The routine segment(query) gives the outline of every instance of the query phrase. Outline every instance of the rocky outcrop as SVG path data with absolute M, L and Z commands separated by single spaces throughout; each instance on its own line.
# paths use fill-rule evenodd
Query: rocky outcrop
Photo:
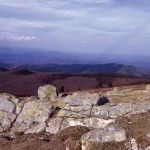
M 83 135 L 81 139 L 83 149 L 85 149 L 93 142 L 113 142 L 111 141 L 120 142 L 126 140 L 126 134 L 125 130 L 118 126 L 119 125 L 114 124 L 117 119 L 122 117 L 148 112 L 150 109 L 150 99 L 142 100 L 138 100 L 134 102 L 113 102 L 111 99 L 102 105 L 98 105 L 102 93 L 78 92 L 64 96 L 65 97 L 58 96 L 57 93 L 56 88 L 50 85 L 42 86 L 38 89 L 38 98 L 34 97 L 17 98 L 11 95 L 7 94 L 0 94 L 0 132 L 4 132 L 11 131 L 11 133 L 22 132 L 26 134 L 33 133 L 46 132 L 50 134 L 56 134 L 61 131 L 69 127 L 80 126 L 84 127 L 88 127 L 91 131 Z M 129 92 L 131 97 L 132 90 L 123 90 L 115 88 L 114 90 L 108 92 L 104 95 L 109 95 L 110 99 L 112 94 L 112 96 L 117 96 L 121 98 Z M 148 95 L 146 91 L 146 97 Z M 140 96 L 145 96 L 144 94 Z
M 39 87 L 38 94 L 39 100 L 34 97 L 27 97 L 20 100 L 20 99 L 8 94 L 1 94 L 0 97 L 0 132 L 5 131 L 11 128 L 11 131 L 16 132 L 33 133 L 37 133 L 43 131 L 48 132 L 52 134 L 56 134 L 60 130 L 62 130 L 68 127 L 77 125 L 86 126 L 92 128 L 100 128 L 105 127 L 110 124 L 114 122 L 116 118 L 129 115 L 147 112 L 150 108 L 150 103 L 148 102 L 126 103 L 107 103 L 104 105 L 98 106 L 97 104 L 100 99 L 100 93 L 78 92 L 74 93 L 65 97 L 61 97 L 57 96 L 56 88 L 50 85 L 48 85 Z M 112 91 L 115 93 L 122 96 L 120 89 L 116 88 Z M 55 111 L 55 107 L 60 109 L 52 118 L 52 115 Z

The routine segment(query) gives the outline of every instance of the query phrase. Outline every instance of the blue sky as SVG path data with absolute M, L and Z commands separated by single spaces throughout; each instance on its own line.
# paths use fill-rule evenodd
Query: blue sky
M 0 44 L 3 45 L 12 46 L 10 45 L 17 46 L 34 47 L 41 48 L 47 50 L 52 50 L 72 52 L 98 53 L 125 54 L 150 55 L 150 0 L 12 0 L 0 0 Z

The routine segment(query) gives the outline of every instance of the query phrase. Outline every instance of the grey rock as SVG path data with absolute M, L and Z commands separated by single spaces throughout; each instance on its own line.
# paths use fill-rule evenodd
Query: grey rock
M 24 134 L 28 134 L 37 133 L 44 132 L 45 130 L 45 122 L 41 122 L 43 123 L 36 123 L 31 125 L 25 129 Z
M 20 99 L 12 95 L 4 93 L 2 93 L 1 95 L 0 93 L 0 98 L 4 99 L 8 99 L 7 100 L 12 102 L 17 105 L 19 103 Z
M 84 126 L 92 128 L 95 128 L 104 127 L 113 122 L 115 121 L 112 119 L 107 120 L 98 118 L 93 118 L 95 117 L 91 118 L 64 118 L 56 117 L 54 118 L 50 118 L 49 120 L 48 127 L 46 127 L 46 132 L 47 132 L 51 134 L 55 134 L 60 130 L 62 130 L 71 126 Z
M 23 108 L 21 112 L 17 118 L 13 128 L 12 127 L 12 131 L 17 132 L 24 132 L 28 129 L 29 131 L 27 132 L 36 132 L 34 133 L 40 132 L 39 129 L 39 127 L 42 131 L 44 127 L 45 128 L 46 128 L 45 124 L 45 120 L 49 118 L 49 114 L 50 114 L 52 108 L 51 104 L 47 101 L 43 101 L 39 100 L 37 101 L 30 101 L 25 103 Z M 29 128 L 34 130 L 33 131 L 29 130 Z
M 131 113 L 132 114 L 136 114 L 148 112 L 150 109 L 150 103 L 148 102 L 144 102 L 142 103 L 137 103 L 133 105 L 133 109 Z
M 117 117 L 126 115 L 132 112 L 133 104 L 131 103 L 120 103 L 115 106 L 111 107 L 110 108 L 109 113 L 109 117 L 113 118 L 117 118 Z
M 10 129 L 12 125 L 16 118 L 16 115 L 12 113 L 3 111 L 0 110 L 0 126 L 1 124 L 0 128 L 0 132 L 2 132 Z
M 38 90 L 38 97 L 41 99 L 46 99 L 55 100 L 57 97 L 56 87 L 49 85 L 43 85 L 45 86 L 40 86 Z
M 50 133 L 51 134 L 56 134 L 60 129 L 63 122 L 63 119 L 58 117 L 54 118 L 49 119 L 48 126 L 46 128 L 46 132 Z
M 116 120 L 112 119 L 107 119 L 109 120 L 98 118 L 93 117 L 89 117 L 87 118 L 66 118 L 65 120 L 68 124 L 68 126 L 78 126 L 76 125 L 85 126 L 91 128 L 98 128 L 107 126 L 109 124 L 114 122 Z
M 89 117 L 90 115 L 90 111 L 91 113 L 92 106 L 70 106 L 66 105 L 66 106 L 62 108 L 59 112 L 57 116 L 60 117 L 64 117 L 62 116 L 67 117 L 76 117 L 74 118 L 80 117 L 78 118 L 85 117 Z
M 126 140 L 126 133 L 124 129 L 115 124 L 111 125 L 109 125 L 104 128 L 101 128 L 95 129 L 87 133 L 83 134 L 81 138 L 82 146 L 82 150 L 85 150 L 89 148 L 87 147 L 89 147 L 91 143 L 100 142 L 102 143 L 107 142 L 121 142 Z
M 73 93 L 73 95 L 70 95 L 66 97 L 65 101 L 68 105 L 73 106 L 79 106 L 92 105 L 96 105 L 99 98 L 99 94 L 95 93 L 81 92 L 75 92 L 77 93 Z
M 102 106 L 95 106 L 93 107 L 91 112 L 91 116 L 99 118 L 106 118 L 106 120 L 109 116 L 109 113 L 110 105 L 104 105 Z
M 57 117 L 70 117 L 79 118 L 83 118 L 84 116 L 84 118 L 89 116 L 90 113 L 90 109 L 89 111 L 81 112 L 82 113 L 77 112 L 73 112 L 69 110 L 60 110 L 58 114 L 57 113 Z
M 1 110 L 12 113 L 15 111 L 15 107 L 16 107 L 14 103 L 8 100 L 9 99 L 0 98 L 0 110 Z

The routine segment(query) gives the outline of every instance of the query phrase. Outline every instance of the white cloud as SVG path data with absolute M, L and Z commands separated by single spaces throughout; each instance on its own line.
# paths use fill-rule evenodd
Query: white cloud
M 26 41 L 24 42 L 29 41 L 34 41 L 38 39 L 34 36 L 29 36 L 19 35 L 21 36 L 13 35 L 6 35 L 8 36 L 4 35 L 1 35 L 0 37 L 0 41 L 11 41 L 18 42 L 22 42 Z

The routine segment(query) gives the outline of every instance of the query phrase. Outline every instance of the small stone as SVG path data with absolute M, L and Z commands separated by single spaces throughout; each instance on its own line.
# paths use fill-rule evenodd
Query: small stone
M 7 132 L 9 133 L 0 133 L 0 138 L 5 138 L 9 140 L 12 140 L 16 138 L 15 133 L 11 132 Z

